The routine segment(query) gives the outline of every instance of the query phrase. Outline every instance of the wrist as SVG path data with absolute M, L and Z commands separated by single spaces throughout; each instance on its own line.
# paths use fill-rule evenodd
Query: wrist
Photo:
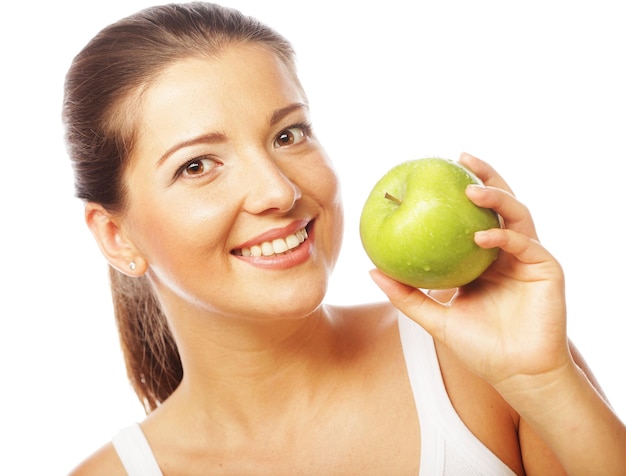
M 588 381 L 582 371 L 573 361 L 569 360 L 553 370 L 537 375 L 518 375 L 511 377 L 495 386 L 496 389 L 520 415 L 523 418 L 530 422 L 536 419 L 545 419 L 554 414 L 558 418 L 561 409 L 565 408 L 579 393 L 581 389 L 588 385 Z

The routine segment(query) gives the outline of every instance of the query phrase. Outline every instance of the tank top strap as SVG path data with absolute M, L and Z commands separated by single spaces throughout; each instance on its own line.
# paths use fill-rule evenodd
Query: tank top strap
M 163 476 L 155 457 L 144 434 L 139 425 L 136 423 L 123 429 L 113 438 L 112 443 L 128 475 L 129 476 Z
M 472 476 L 515 476 L 514 472 L 477 438 L 471 432 L 458 415 L 451 402 L 446 390 L 441 372 L 433 338 L 420 326 L 405 315 L 399 314 L 399 328 L 401 341 L 419 420 L 421 437 L 420 476 L 451 476 L 455 475 Z

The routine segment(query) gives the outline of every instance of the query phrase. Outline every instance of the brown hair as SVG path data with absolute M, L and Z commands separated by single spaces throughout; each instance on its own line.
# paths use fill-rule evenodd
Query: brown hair
M 108 211 L 121 211 L 126 203 L 123 175 L 133 148 L 135 131 L 133 114 L 138 112 L 136 101 L 147 86 L 165 67 L 176 61 L 193 56 L 214 57 L 231 44 L 254 41 L 269 48 L 295 73 L 295 60 L 291 45 L 281 36 L 260 22 L 237 11 L 213 4 L 197 2 L 159 6 L 146 9 L 104 28 L 76 56 L 66 76 L 63 115 L 68 153 L 74 168 L 76 194 L 81 200 L 101 203 Z M 147 412 L 153 410 L 175 390 L 182 378 L 183 370 L 175 342 L 156 298 L 146 277 L 130 278 L 110 267 L 110 279 L 115 315 L 129 378 L 137 395 Z

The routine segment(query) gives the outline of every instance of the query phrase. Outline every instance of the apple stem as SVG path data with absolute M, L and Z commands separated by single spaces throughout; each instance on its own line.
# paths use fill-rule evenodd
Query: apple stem
M 402 201 L 396 197 L 386 192 L 384 198 L 388 199 L 400 205 L 402 204 Z

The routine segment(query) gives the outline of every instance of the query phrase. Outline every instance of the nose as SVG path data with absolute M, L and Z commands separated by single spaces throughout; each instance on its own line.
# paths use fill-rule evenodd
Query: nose
M 256 165 L 247 168 L 245 182 L 244 184 L 247 190 L 245 202 L 245 208 L 249 213 L 260 214 L 272 210 L 280 212 L 286 212 L 292 209 L 296 203 L 302 196 L 300 188 L 291 180 L 271 157 L 257 155 L 251 162 Z

